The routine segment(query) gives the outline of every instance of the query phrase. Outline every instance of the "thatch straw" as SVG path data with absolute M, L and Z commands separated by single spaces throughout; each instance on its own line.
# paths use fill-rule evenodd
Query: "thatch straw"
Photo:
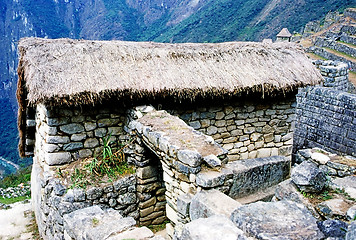
M 94 103 L 111 96 L 120 97 L 139 97 L 165 95 L 172 95 L 178 98 L 193 98 L 199 95 L 208 96 L 212 94 L 231 94 L 243 91 L 258 91 L 268 93 L 274 90 L 292 91 L 295 87 L 316 84 L 321 80 L 321 75 L 310 62 L 298 46 L 289 44 L 270 44 L 238 42 L 211 44 L 167 44 L 147 42 L 131 42 L 113 41 L 109 42 L 62 39 L 53 40 L 33 38 L 25 38 L 19 42 L 20 58 L 19 70 L 21 69 L 28 94 L 27 98 L 30 103 L 42 102 L 53 105 L 65 103 L 72 105 Z
M 306 57 L 302 49 L 296 45 L 288 43 L 279 43 L 269 44 L 246 42 L 234 42 L 213 44 L 201 43 L 168 44 L 148 42 L 97 41 L 62 39 L 53 40 L 34 38 L 25 38 L 19 41 L 20 58 L 18 71 L 19 75 L 18 90 L 18 98 L 20 106 L 19 123 L 20 132 L 25 130 L 25 112 L 26 106 L 41 103 L 53 106 L 64 104 L 70 105 L 93 104 L 112 98 L 125 100 L 152 99 L 169 97 L 178 101 L 186 99 L 223 97 L 229 97 L 253 92 L 271 96 L 279 92 L 284 94 L 294 91 L 300 86 L 314 85 L 320 82 L 322 78 L 319 72 Z M 24 143 L 24 133 L 21 141 Z

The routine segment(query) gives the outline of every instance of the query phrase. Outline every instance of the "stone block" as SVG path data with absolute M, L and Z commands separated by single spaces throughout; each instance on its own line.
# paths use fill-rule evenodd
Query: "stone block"
M 169 220 L 175 224 L 178 224 L 178 215 L 176 211 L 168 204 L 166 204 L 166 215 Z
M 213 189 L 214 190 L 202 191 L 196 194 L 192 199 L 190 204 L 189 213 L 190 219 L 193 220 L 200 218 L 206 218 L 215 215 L 222 215 L 226 217 L 230 217 L 231 213 L 237 208 L 242 205 L 241 204 L 224 194 L 217 190 Z
M 86 131 L 91 131 L 95 129 L 96 129 L 97 125 L 96 122 L 85 122 L 84 125 Z
M 73 134 L 71 137 L 71 141 L 73 141 L 78 142 L 83 140 L 86 139 L 86 133 L 81 133 L 79 134 Z
M 145 167 L 137 168 L 136 173 L 138 178 L 145 179 L 151 178 L 157 176 L 157 168 L 152 166 L 147 166 Z
M 192 167 L 196 167 L 200 166 L 202 161 L 202 157 L 199 152 L 195 151 L 187 150 L 179 150 L 177 154 L 177 156 L 178 160 L 185 164 L 186 164 Z
M 68 163 L 71 161 L 71 154 L 67 152 L 57 152 L 55 153 L 46 153 L 45 156 L 45 162 L 50 166 L 56 165 L 60 165 Z
M 99 146 L 99 142 L 98 139 L 94 138 L 89 138 L 85 140 L 84 145 L 85 148 L 94 148 L 98 146 Z
M 189 215 L 189 209 L 190 205 L 193 195 L 191 194 L 186 194 L 178 196 L 177 201 L 177 212 L 185 217 L 188 217 Z
M 109 237 L 133 227 L 137 222 L 131 217 L 123 218 L 117 211 L 113 210 L 101 210 L 99 206 L 94 206 L 75 211 L 71 213 L 64 215 L 64 228 L 68 235 L 73 239 L 106 239 Z
M 302 204 L 298 204 L 290 201 L 281 201 L 277 202 L 258 202 L 244 205 L 236 209 L 232 214 L 230 219 L 235 223 L 237 227 L 241 229 L 250 236 L 259 239 L 280 239 L 281 236 L 284 239 L 301 239 L 306 240 L 323 239 L 324 236 L 317 226 L 317 221 L 311 214 Z
M 68 136 L 47 136 L 46 138 L 46 142 L 50 144 L 62 144 L 69 143 L 70 141 Z
M 241 160 L 233 162 L 229 162 L 225 167 L 233 171 L 234 178 L 229 193 L 229 197 L 236 198 L 243 197 L 274 185 L 284 180 L 289 176 L 290 166 L 290 160 L 284 157 L 278 156 L 274 156 L 272 157 L 262 158 Z
M 207 129 L 207 133 L 208 135 L 212 135 L 216 134 L 218 130 L 217 127 L 213 126 L 209 126 Z
M 214 168 L 220 166 L 221 166 L 222 162 L 221 161 L 217 156 L 213 155 L 207 155 L 209 156 L 205 156 L 203 159 L 203 161 L 207 163 L 210 167 Z
M 211 240 L 215 239 L 234 240 L 238 239 L 239 240 L 246 240 L 248 239 L 245 235 L 242 230 L 238 229 L 227 217 L 221 216 L 210 216 L 212 217 L 202 219 L 198 219 L 184 225 L 182 230 L 179 235 L 176 231 L 173 239 L 180 240 Z
M 135 228 L 131 228 L 125 231 L 108 237 L 107 240 L 113 240 L 132 239 L 136 239 L 140 240 L 147 239 L 154 239 L 154 234 L 151 230 L 146 227 L 142 227 L 138 228 L 134 227 Z
M 232 177 L 233 173 L 231 170 L 231 169 L 226 168 L 222 168 L 221 171 L 207 171 L 201 172 L 196 175 L 196 184 L 204 188 L 212 188 L 223 185 L 225 182 L 225 180 Z
M 80 133 L 84 131 L 84 129 L 83 125 L 82 125 L 78 123 L 73 123 L 69 124 L 63 125 L 59 127 L 61 131 L 65 133 L 70 134 Z
M 83 143 L 79 142 L 74 142 L 66 144 L 63 146 L 63 150 L 68 151 L 73 151 L 78 150 L 83 148 Z
M 325 173 L 318 168 L 314 163 L 308 161 L 304 161 L 299 165 L 294 168 L 293 168 L 291 176 L 292 181 L 296 184 L 299 189 L 306 192 L 321 192 L 324 187 L 326 183 L 326 178 Z

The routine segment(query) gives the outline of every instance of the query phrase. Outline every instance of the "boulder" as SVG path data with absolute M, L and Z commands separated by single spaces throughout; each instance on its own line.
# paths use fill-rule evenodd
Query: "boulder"
M 347 213 L 347 219 L 350 220 L 356 220 L 356 205 L 353 206 L 348 209 L 346 215 Z
M 206 218 L 215 215 L 221 215 L 229 217 L 232 212 L 237 208 L 241 206 L 241 204 L 228 196 L 217 190 L 213 189 L 208 191 L 202 191 L 196 194 L 192 199 L 190 205 L 189 211 L 190 219 L 193 220 L 200 218 Z
M 308 161 L 305 161 L 300 164 L 294 168 L 292 170 L 291 178 L 292 180 L 297 186 L 301 191 L 308 192 L 319 192 L 323 189 L 327 182 L 327 179 L 324 172 L 319 169 L 316 164 L 313 163 Z
M 227 217 L 221 216 L 212 216 L 208 218 L 204 218 L 197 219 L 189 223 L 184 225 L 180 236 L 174 236 L 174 239 L 179 240 L 214 240 L 218 239 L 231 240 L 247 240 L 247 238 L 244 234 L 242 230 L 238 229 Z
M 316 206 L 317 211 L 322 215 L 327 218 L 346 218 L 348 209 L 354 204 L 354 202 L 342 199 L 331 199 L 321 203 Z
M 351 197 L 355 199 L 356 199 L 356 176 L 348 176 L 346 177 L 333 179 L 331 184 L 331 188 L 336 189 L 342 189 Z
M 296 186 L 291 180 L 292 179 L 288 179 L 278 184 L 275 190 L 275 198 L 278 200 L 287 200 L 294 201 L 294 202 L 302 204 L 307 207 L 314 217 L 320 220 L 321 220 L 321 217 L 315 209 L 313 205 L 310 203 L 308 199 L 301 194 Z
M 116 234 L 120 233 L 134 226 L 137 222 L 131 217 L 123 218 L 119 213 L 119 212 L 112 209 L 103 210 L 98 206 L 93 206 L 74 211 L 70 213 L 63 216 L 64 221 L 63 223 L 66 234 L 73 239 L 85 239 L 89 240 L 93 239 L 105 239 L 110 236 Z
M 347 230 L 347 231 L 346 235 L 345 240 L 355 240 L 356 238 L 356 221 L 353 221 L 349 226 Z
M 338 220 L 325 220 L 327 221 L 322 221 L 317 223 L 319 228 L 323 233 L 326 236 L 324 237 L 339 238 L 344 239 L 346 234 L 346 231 L 348 227 L 348 224 L 342 221 Z
M 150 239 L 155 236 L 154 235 L 152 231 L 146 227 L 140 227 L 142 228 L 133 227 L 135 228 L 131 228 L 121 233 L 114 235 L 110 236 L 105 240 L 119 240 L 128 239 L 143 240 Z
M 257 202 L 241 206 L 234 211 L 231 216 L 231 220 L 235 223 L 237 227 L 241 229 L 250 236 L 259 239 L 277 239 L 304 240 L 310 240 L 323 239 L 324 237 L 323 233 L 319 230 L 315 219 L 305 206 L 291 201 L 279 201 L 277 202 Z

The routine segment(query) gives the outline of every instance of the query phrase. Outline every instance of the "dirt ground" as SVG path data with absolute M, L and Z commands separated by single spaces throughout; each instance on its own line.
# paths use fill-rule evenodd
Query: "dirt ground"
M 0 239 L 2 240 L 19 239 L 17 240 L 33 239 L 32 232 L 28 232 L 28 226 L 31 222 L 32 216 L 32 205 L 30 202 L 26 203 L 22 203 L 18 202 L 18 203 L 11 204 L 11 209 L 4 210 L 4 209 L 0 210 Z

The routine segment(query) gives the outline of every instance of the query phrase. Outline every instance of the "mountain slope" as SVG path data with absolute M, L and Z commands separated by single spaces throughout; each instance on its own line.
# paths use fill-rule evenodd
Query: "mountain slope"
M 287 27 L 291 32 L 300 30 L 308 21 L 322 18 L 328 11 L 332 11 L 349 6 L 355 5 L 355 0 L 327 0 L 323 1 L 313 0 L 277 0 L 264 1 L 256 0 L 252 1 L 232 0 L 221 0 L 215 1 L 204 7 L 199 11 L 153 40 L 157 41 L 170 42 L 170 41 L 177 42 L 215 42 L 241 40 L 260 41 L 265 38 L 274 38 L 276 34 L 280 31 L 282 27 Z

